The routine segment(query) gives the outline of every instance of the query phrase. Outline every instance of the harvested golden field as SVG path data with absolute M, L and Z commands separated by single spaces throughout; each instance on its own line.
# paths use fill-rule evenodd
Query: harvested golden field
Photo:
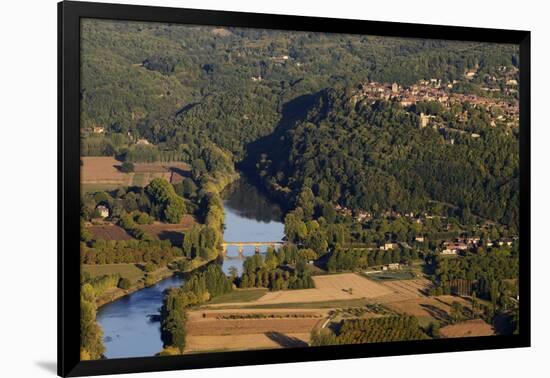
M 194 352 L 238 350 L 265 349 L 283 348 L 302 347 L 306 346 L 309 341 L 310 333 L 295 333 L 289 334 L 267 333 L 269 334 L 262 333 L 258 334 L 233 335 L 221 336 L 197 336 L 187 335 L 186 342 L 185 352 Z
M 187 323 L 187 334 L 195 336 L 233 335 L 274 332 L 285 333 L 310 332 L 317 324 L 324 320 L 317 318 L 284 318 L 262 319 L 238 319 L 232 320 L 224 319 L 222 320 L 209 318 L 199 321 L 192 321 Z
M 420 317 L 429 317 L 441 321 L 448 321 L 451 304 L 455 301 L 464 306 L 468 306 L 468 302 L 460 297 L 446 296 L 441 296 L 437 297 L 423 297 L 413 298 L 406 300 L 400 300 L 388 302 L 380 302 L 390 309 L 399 313 Z
M 413 298 L 420 298 L 425 297 L 432 284 L 429 280 L 422 278 L 418 279 L 387 281 L 379 283 L 390 291 L 384 298 L 380 298 L 380 303 L 385 303 L 390 302 L 407 300 Z
M 130 173 L 125 173 L 120 170 L 121 162 L 112 157 L 98 156 L 92 157 L 81 157 L 83 164 L 81 168 L 81 183 L 89 185 L 94 184 L 129 186 L 145 186 L 152 180 L 159 177 L 164 178 L 172 183 L 180 182 L 187 176 L 190 169 L 188 164 L 181 162 L 173 162 L 167 163 L 163 162 L 149 163 L 134 163 L 134 172 Z
M 314 276 L 315 288 L 310 289 L 290 290 L 268 292 L 260 298 L 254 301 L 243 303 L 232 303 L 232 305 L 264 305 L 294 303 L 322 302 L 326 301 L 356 299 L 365 298 L 369 299 L 391 294 L 391 290 L 380 284 L 353 273 L 338 274 L 319 276 Z M 211 305 L 211 307 L 222 306 L 225 304 L 221 303 L 219 304 Z
M 130 175 L 119 170 L 121 163 L 112 157 L 98 156 L 92 157 L 81 157 L 83 164 L 81 167 L 81 183 L 110 183 L 114 184 L 127 185 L 130 179 Z
M 426 295 L 427 291 L 431 288 L 432 284 L 429 280 L 421 278 L 420 279 L 387 281 L 380 284 L 390 290 L 389 294 L 376 298 L 373 302 L 382 304 L 390 309 L 399 313 L 415 316 L 421 318 L 428 318 L 443 321 L 449 320 L 449 313 L 452 302 L 456 301 L 464 306 L 468 306 L 468 301 L 460 297 L 446 296 L 430 297 Z
M 187 341 L 186 352 L 225 350 L 236 350 L 306 346 L 312 330 L 322 324 L 328 315 L 328 311 L 323 309 L 272 309 L 268 310 L 254 309 L 209 309 L 192 310 L 188 312 L 188 319 L 186 327 L 187 333 Z M 227 319 L 232 316 L 236 319 Z
M 480 319 L 475 319 L 462 322 L 457 324 L 446 326 L 440 329 L 440 333 L 442 337 L 449 338 L 466 337 L 485 336 L 489 336 L 494 335 L 494 331 L 491 325 Z

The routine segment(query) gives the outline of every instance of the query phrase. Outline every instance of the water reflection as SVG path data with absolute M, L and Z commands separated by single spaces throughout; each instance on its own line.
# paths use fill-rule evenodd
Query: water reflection
M 225 201 L 225 208 L 241 217 L 251 219 L 260 222 L 268 223 L 273 222 L 281 222 L 283 213 L 280 207 L 276 203 L 272 202 L 252 184 L 246 178 L 242 178 L 232 184 L 225 190 L 223 194 Z
M 224 192 L 224 203 L 225 221 L 224 240 L 228 242 L 270 242 L 283 240 L 284 235 L 284 226 L 281 221 L 283 213 L 280 207 L 271 201 L 245 178 L 241 178 Z M 242 271 L 242 264 L 245 257 L 255 254 L 255 246 L 243 246 L 243 255 L 239 255 L 237 246 L 229 246 L 222 264 L 223 271 L 228 275 L 230 267 L 235 267 L 240 275 Z M 260 247 L 260 252 L 265 253 L 267 247 Z
M 118 358 L 152 356 L 161 351 L 163 346 L 160 335 L 160 323 L 153 320 L 154 316 L 159 314 L 159 310 L 162 305 L 164 290 L 182 285 L 183 279 L 175 276 L 162 281 L 151 287 L 143 289 L 101 307 L 97 314 L 97 320 L 103 331 L 104 336 L 105 354 L 106 358 Z

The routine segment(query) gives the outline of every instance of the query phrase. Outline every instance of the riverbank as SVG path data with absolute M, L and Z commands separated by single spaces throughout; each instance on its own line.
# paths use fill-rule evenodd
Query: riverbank
M 222 248 L 219 248 L 217 256 L 210 260 L 205 260 L 200 257 L 190 260 L 185 264 L 181 264 L 186 258 L 181 256 L 170 263 L 151 272 L 146 273 L 135 264 L 113 264 L 105 265 L 108 271 L 102 272 L 105 274 L 119 273 L 124 278 L 129 278 L 131 283 L 129 288 L 123 289 L 117 287 L 113 287 L 107 290 L 96 298 L 96 303 L 98 308 L 122 298 L 143 289 L 154 285 L 177 274 L 183 274 L 192 272 L 216 260 L 220 254 Z M 239 172 L 232 172 L 228 174 L 219 174 L 212 177 L 205 183 L 204 188 L 207 192 L 213 195 L 220 196 L 221 192 L 231 184 L 240 178 Z M 125 273 L 117 272 L 111 268 L 116 265 L 134 266 L 133 277 L 127 277 Z M 101 272 L 101 266 L 94 266 L 96 271 Z M 223 230 L 223 223 L 219 231 L 221 234 Z M 100 275 L 100 273 L 95 274 Z
M 96 304 L 98 308 L 141 290 L 153 286 L 166 279 L 170 278 L 175 275 L 189 273 L 206 265 L 214 260 L 211 261 L 195 259 L 193 264 L 188 265 L 185 269 L 178 269 L 174 266 L 185 258 L 179 258 L 168 264 L 173 267 L 167 265 L 148 273 L 143 272 L 140 268 L 134 267 L 141 272 L 141 276 L 133 281 L 129 289 L 122 289 L 117 287 L 113 287 L 107 290 L 96 298 Z M 114 266 L 118 265 L 118 266 L 122 265 L 126 266 L 131 265 L 138 265 L 136 264 L 111 264 L 103 266 L 93 266 L 99 271 L 103 268 L 109 268 L 112 272 Z M 87 269 L 85 265 L 83 269 Z

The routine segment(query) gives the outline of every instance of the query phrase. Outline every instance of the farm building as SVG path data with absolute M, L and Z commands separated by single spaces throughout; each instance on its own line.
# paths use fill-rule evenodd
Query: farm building
M 105 218 L 107 218 L 109 215 L 109 211 L 108 207 L 107 207 L 103 205 L 98 205 L 96 208 L 96 210 L 100 217 Z

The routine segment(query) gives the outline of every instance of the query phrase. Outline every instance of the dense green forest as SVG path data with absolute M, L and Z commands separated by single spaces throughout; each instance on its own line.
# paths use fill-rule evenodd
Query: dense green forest
M 243 162 L 258 169 L 268 186 L 295 200 L 303 188 L 310 187 L 321 200 L 371 211 L 395 210 L 404 211 L 424 209 L 428 199 L 449 203 L 474 214 L 517 227 L 518 159 L 518 138 L 489 127 L 482 110 L 464 107 L 472 112 L 467 125 L 461 127 L 481 134 L 482 138 L 474 140 L 457 134 L 452 145 L 436 130 L 418 128 L 418 113 L 430 110 L 452 127 L 456 127 L 452 117 L 440 108 L 421 104 L 410 112 L 393 103 L 355 104 L 350 101 L 350 89 L 365 81 L 394 82 L 405 85 L 424 79 L 436 78 L 446 82 L 462 79 L 465 70 L 477 69 L 477 76 L 467 84 L 471 87 L 483 84 L 483 77 L 494 74 L 499 68 L 519 64 L 516 46 L 473 43 L 230 28 L 200 27 L 88 20 L 83 23 L 82 60 L 82 109 L 83 155 L 116 155 L 129 161 L 183 160 L 210 171 L 228 169 L 235 163 Z M 95 127 L 103 127 L 105 131 L 98 135 L 90 131 Z M 150 144 L 135 144 L 145 138 Z M 451 109 L 456 114 L 464 109 Z
M 271 290 L 298 289 L 313 288 L 314 284 L 310 274 L 306 269 L 307 255 L 315 252 L 308 250 L 299 250 L 294 246 L 284 246 L 277 252 L 270 248 L 268 249 L 266 255 L 257 254 L 247 257 L 243 264 L 243 275 L 238 279 L 238 283 L 241 288 L 258 287 L 265 287 Z
M 447 82 L 461 78 L 466 70 L 477 67 L 479 75 L 471 82 L 471 86 L 481 85 L 486 74 L 494 74 L 498 67 L 518 65 L 518 51 L 516 46 L 428 40 L 232 28 L 222 28 L 146 23 L 85 20 L 82 24 L 82 73 L 81 94 L 83 131 L 90 131 L 95 127 L 104 127 L 105 133 L 101 135 L 88 134 L 83 141 L 83 154 L 118 154 L 133 159 L 144 159 L 144 154 L 165 160 L 178 159 L 202 159 L 200 150 L 210 142 L 232 153 L 238 162 L 245 156 L 247 144 L 273 132 L 283 113 L 284 105 L 301 96 L 315 93 L 327 87 L 354 85 L 364 81 L 395 82 L 405 85 L 424 79 L 437 78 Z M 135 141 L 146 138 L 152 146 L 134 146 Z
M 447 258 L 443 256 L 434 257 L 435 276 L 436 286 L 433 290 L 434 295 L 455 293 L 470 295 L 474 294 L 478 297 L 491 300 L 494 309 L 506 310 L 510 308 L 510 298 L 517 298 L 518 292 L 519 264 L 519 250 L 517 244 L 512 248 L 505 247 L 494 248 L 488 251 L 475 254 L 469 254 L 461 258 Z
M 503 223 L 517 229 L 519 213 L 519 144 L 516 136 L 508 135 L 479 120 L 475 125 L 484 138 L 473 139 L 468 136 L 456 135 L 452 144 L 437 130 L 419 127 L 416 113 L 392 102 L 377 102 L 373 104 L 354 104 L 345 90 L 327 89 L 315 95 L 305 116 L 276 131 L 272 137 L 272 143 L 265 143 L 270 149 L 261 153 L 257 167 L 267 186 L 281 196 L 299 204 L 303 190 L 311 190 L 314 196 L 324 202 L 336 203 L 355 209 L 362 209 L 378 214 L 386 211 L 415 212 L 426 210 L 431 199 L 457 208 L 457 217 L 464 212 Z

